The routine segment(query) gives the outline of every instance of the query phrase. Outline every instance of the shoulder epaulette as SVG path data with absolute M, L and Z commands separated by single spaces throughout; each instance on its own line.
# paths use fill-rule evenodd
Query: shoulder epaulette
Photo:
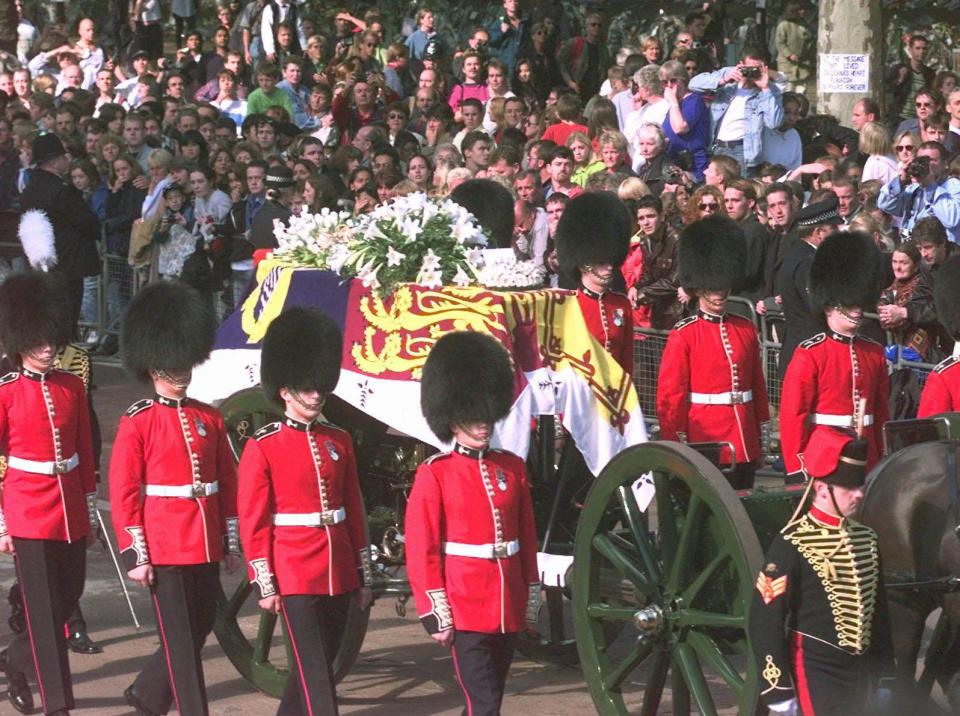
M 821 332 L 802 342 L 799 347 L 801 348 L 808 349 L 813 347 L 823 342 L 826 338 L 826 332 Z
M 280 431 L 281 425 L 280 421 L 274 421 L 276 422 L 269 423 L 263 426 L 253 433 L 253 438 L 258 441 L 276 433 Z
M 440 452 L 431 456 L 424 460 L 422 464 L 431 464 L 439 459 L 452 455 L 452 452 Z
M 956 364 L 960 363 L 960 358 L 955 356 L 951 356 L 937 364 L 933 370 L 937 373 L 941 373 L 945 371 L 949 368 Z M 2 384 L 3 379 L 0 379 L 0 384 Z
M 0 377 L 0 385 L 2 385 L 16 381 L 19 378 L 20 374 L 18 371 L 11 371 Z
M 154 405 L 154 399 L 143 399 L 136 402 L 129 407 L 125 413 L 126 417 L 133 417 L 139 413 Z
M 692 324 L 698 320 L 699 316 L 693 315 L 679 321 L 674 325 L 673 330 L 679 330 L 687 326 Z

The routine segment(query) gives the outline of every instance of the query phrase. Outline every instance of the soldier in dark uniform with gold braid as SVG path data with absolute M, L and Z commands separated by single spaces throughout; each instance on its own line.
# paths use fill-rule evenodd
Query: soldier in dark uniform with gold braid
M 808 512 L 794 518 L 772 542 L 757 581 L 749 618 L 749 637 L 760 668 L 761 703 L 775 713 L 814 716 L 866 713 L 871 699 L 874 707 L 891 696 L 883 681 L 893 677 L 893 655 L 875 531 L 851 519 L 862 499 L 868 444 L 851 433 L 827 426 L 816 426 L 802 460 L 813 498 Z

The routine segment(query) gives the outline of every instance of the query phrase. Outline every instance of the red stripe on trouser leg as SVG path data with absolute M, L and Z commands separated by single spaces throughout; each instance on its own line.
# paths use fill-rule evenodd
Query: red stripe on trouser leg
M 472 716 L 473 710 L 470 695 L 462 678 L 456 653 L 456 649 L 455 644 L 451 646 L 451 651 L 457 679 L 465 696 L 467 709 L 467 716 Z
M 46 697 L 44 685 L 32 631 L 28 602 L 22 574 L 20 574 L 20 559 L 15 557 L 14 561 L 20 585 L 21 593 L 21 599 L 24 610 L 28 636 L 34 661 L 41 700 L 44 705 L 44 711 L 46 711 Z
M 287 633 L 296 661 L 301 684 L 303 691 L 304 701 L 307 706 L 308 716 L 313 716 L 313 713 L 306 679 L 304 673 L 299 650 L 294 636 L 294 632 L 290 625 L 285 608 L 281 599 L 281 610 L 287 629 Z
M 173 694 L 174 700 L 177 705 L 178 712 L 181 712 L 173 672 L 172 664 L 170 656 L 170 651 L 168 646 L 158 600 L 155 591 L 152 595 L 157 616 L 157 621 L 159 629 L 167 664 L 171 690 Z
M 809 690 L 809 685 L 805 669 L 802 639 L 802 635 L 798 633 L 794 633 L 793 638 L 793 655 L 794 670 L 796 678 L 796 689 L 803 716 L 815 716 L 812 701 Z

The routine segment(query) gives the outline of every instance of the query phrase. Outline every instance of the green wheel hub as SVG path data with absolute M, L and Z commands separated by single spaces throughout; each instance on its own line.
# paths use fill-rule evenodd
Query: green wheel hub
M 757 672 L 747 638 L 747 607 L 762 560 L 761 548 L 746 512 L 724 476 L 708 460 L 689 447 L 677 443 L 653 442 L 627 449 L 611 461 L 592 486 L 579 522 L 575 545 L 573 594 L 576 636 L 581 665 L 598 712 L 604 716 L 626 714 L 632 710 L 650 716 L 657 714 L 669 676 L 674 714 L 690 714 L 691 707 L 708 716 L 735 705 L 741 714 L 753 714 L 757 696 Z M 657 492 L 645 513 L 640 509 L 633 486 L 640 476 L 650 472 Z M 610 625 L 623 628 L 619 640 L 609 643 Z
M 225 593 L 221 594 L 214 626 L 214 632 L 227 657 L 242 676 L 260 691 L 279 698 L 290 675 L 286 665 L 291 662 L 285 631 L 280 634 L 281 649 L 275 649 L 274 641 L 278 620 L 277 616 L 258 609 L 251 584 L 244 578 L 228 597 Z M 227 399 L 220 407 L 234 454 L 239 459 L 244 443 L 260 427 L 279 418 L 281 414 L 265 398 L 258 387 L 238 392 Z M 369 610 L 359 610 L 351 602 L 343 637 L 333 663 L 334 677 L 338 682 L 349 672 L 359 653 L 365 634 L 369 617 Z M 241 617 L 244 610 L 256 620 L 256 628 L 241 628 Z M 286 656 L 285 660 L 273 658 L 278 651 Z

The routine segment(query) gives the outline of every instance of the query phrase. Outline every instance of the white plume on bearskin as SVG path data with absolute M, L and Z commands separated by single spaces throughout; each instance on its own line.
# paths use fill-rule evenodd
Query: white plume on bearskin
M 57 264 L 57 257 L 53 227 L 46 213 L 39 209 L 32 209 L 23 213 L 20 220 L 18 235 L 29 264 L 32 268 L 46 271 Z

